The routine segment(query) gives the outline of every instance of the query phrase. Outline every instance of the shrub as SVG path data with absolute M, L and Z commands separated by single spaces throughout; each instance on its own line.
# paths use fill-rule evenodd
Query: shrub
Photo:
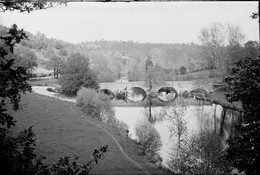
M 47 87 L 47 91 L 51 92 L 55 92 L 55 90 L 49 87 L 48 89 Z
M 77 105 L 81 107 L 82 111 L 89 115 L 93 117 L 102 119 L 104 122 L 108 123 L 112 116 L 113 117 L 114 116 L 114 112 L 112 108 L 110 100 L 108 96 L 102 93 L 98 93 L 93 89 L 86 88 L 82 88 L 78 91 L 76 99 L 77 101 Z
M 141 153 L 147 157 L 149 161 L 155 163 L 161 160 L 157 153 L 161 146 L 161 142 L 159 133 L 158 132 L 150 122 L 144 119 L 142 119 L 142 120 L 138 122 L 135 128 L 136 135 L 141 146 Z
M 180 74 L 182 75 L 187 73 L 187 71 L 186 67 L 182 66 L 180 68 Z
M 183 145 L 179 148 L 179 152 L 178 156 L 174 155 L 168 164 L 171 168 L 175 170 L 179 173 L 188 174 L 207 174 L 211 175 L 215 174 L 222 175 L 231 173 L 230 165 L 225 157 L 226 153 L 225 146 L 222 141 L 222 137 L 218 134 L 213 131 L 209 130 L 203 130 L 198 135 L 194 135 L 189 139 L 187 139 Z

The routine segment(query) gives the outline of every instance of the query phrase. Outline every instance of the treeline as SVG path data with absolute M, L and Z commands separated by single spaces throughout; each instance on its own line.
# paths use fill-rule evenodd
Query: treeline
M 174 44 L 152 43 L 142 43 L 130 41 L 110 41 L 102 40 L 91 42 L 83 42 L 76 44 L 68 43 L 60 40 L 47 38 L 45 35 L 38 32 L 34 35 L 26 31 L 29 40 L 25 40 L 16 46 L 20 50 L 28 50 L 34 52 L 30 55 L 36 55 L 37 59 L 36 64 L 30 64 L 34 66 L 38 66 L 53 70 L 54 77 L 58 77 L 61 73 L 62 66 L 69 56 L 73 54 L 78 53 L 89 60 L 89 67 L 97 76 L 99 82 L 112 82 L 118 79 L 125 77 L 130 81 L 139 81 L 145 79 L 145 72 L 146 62 L 149 60 L 161 76 L 162 79 L 166 81 L 176 80 L 184 74 L 198 72 L 205 70 L 214 70 L 213 73 L 217 70 L 223 74 L 228 74 L 237 59 L 245 56 L 245 49 L 250 50 L 251 47 L 257 47 L 258 43 L 254 41 L 245 42 L 245 35 L 243 35 L 239 27 L 231 24 L 227 25 L 216 23 L 202 29 L 199 38 L 202 44 L 200 45 L 192 43 L 186 44 L 172 43 Z M 7 30 L 7 28 L 1 25 L 0 30 Z M 35 63 L 35 58 L 31 59 Z M 186 76 L 192 79 L 192 76 Z M 214 74 L 213 76 L 220 74 Z M 200 76 L 195 76 L 199 78 Z
M 59 67 L 71 54 L 78 53 L 89 59 L 90 67 L 97 75 L 98 79 L 102 82 L 110 82 L 123 77 L 128 77 L 132 80 L 142 80 L 145 69 L 145 60 L 151 60 L 156 67 L 168 73 L 172 71 L 174 75 L 181 70 L 179 69 L 183 66 L 189 71 L 193 71 L 201 68 L 200 64 L 199 47 L 201 46 L 194 44 L 159 44 L 141 43 L 130 41 L 107 41 L 103 40 L 92 42 L 83 42 L 76 45 L 59 40 L 47 38 L 44 34 L 38 32 L 34 35 L 28 32 L 25 32 L 29 39 L 30 40 L 24 40 L 15 47 L 20 47 L 32 51 L 37 57 L 37 65 L 49 69 L 53 69 L 55 76 L 58 76 L 59 71 Z M 8 27 L 0 26 L 1 31 L 7 31 Z M 137 73 L 140 76 L 136 76 Z

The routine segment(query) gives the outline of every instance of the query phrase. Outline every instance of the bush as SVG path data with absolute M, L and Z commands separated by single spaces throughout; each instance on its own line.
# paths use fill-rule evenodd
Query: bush
M 161 159 L 157 153 L 161 146 L 161 142 L 159 133 L 158 132 L 150 122 L 144 119 L 140 121 L 139 121 L 136 126 L 135 129 L 136 135 L 141 146 L 141 153 L 147 157 L 149 161 L 154 163 L 161 162 Z
M 213 131 L 209 130 L 203 130 L 197 135 L 193 135 L 190 139 L 185 141 L 185 143 L 180 147 L 178 156 L 174 155 L 168 164 L 171 168 L 175 170 L 179 173 L 186 174 L 206 174 L 211 175 L 216 174 L 221 175 L 230 174 L 231 170 L 231 166 L 225 157 L 226 153 L 225 146 L 222 141 L 222 137 L 218 134 Z
M 48 89 L 47 87 L 47 91 L 51 92 L 55 92 L 55 90 L 49 87 Z
M 76 99 L 77 101 L 77 105 L 81 107 L 82 111 L 89 115 L 93 117 L 102 119 L 104 122 L 109 123 L 109 120 L 114 116 L 114 112 L 112 108 L 110 100 L 108 96 L 102 93 L 98 93 L 93 89 L 86 88 L 82 88 L 78 91 Z
M 182 75 L 187 73 L 187 71 L 186 67 L 182 66 L 180 68 L 180 74 Z

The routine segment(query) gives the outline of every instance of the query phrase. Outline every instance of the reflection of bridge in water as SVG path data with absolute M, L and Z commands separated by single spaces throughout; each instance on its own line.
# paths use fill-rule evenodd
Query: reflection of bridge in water
M 166 82 L 162 84 L 154 86 L 152 89 L 153 97 L 157 97 L 162 101 L 172 101 L 176 99 L 177 95 L 181 95 L 184 92 L 188 93 L 193 92 L 192 94 L 196 96 L 196 95 L 200 95 L 204 97 L 205 93 L 208 93 L 213 91 L 211 84 L 207 82 L 184 81 L 183 81 L 169 81 L 171 82 Z M 128 100 L 137 101 L 141 101 L 145 99 L 148 94 L 148 87 L 145 86 L 145 82 L 141 81 L 140 82 L 136 82 L 116 83 L 101 83 L 100 85 L 100 89 L 103 90 L 105 89 L 116 94 L 125 94 L 122 96 L 127 96 Z

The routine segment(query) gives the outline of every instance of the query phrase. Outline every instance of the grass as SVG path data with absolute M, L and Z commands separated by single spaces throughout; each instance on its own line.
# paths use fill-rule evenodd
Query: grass
M 32 86 L 49 86 L 53 84 L 58 84 L 58 79 L 57 79 L 53 77 L 54 78 L 47 79 L 45 79 L 31 80 L 27 82 Z
M 151 174 L 163 174 L 163 171 L 149 165 L 147 163 L 138 153 L 138 146 L 129 138 L 121 134 L 115 129 L 108 126 L 99 121 L 84 115 L 77 106 L 73 104 L 57 100 L 53 98 L 43 96 L 32 93 L 29 93 L 23 96 L 20 105 L 20 110 L 16 111 L 8 110 L 14 117 L 17 121 L 16 126 L 12 129 L 12 133 L 16 134 L 23 129 L 33 125 L 33 131 L 35 132 L 37 140 L 36 145 L 36 150 L 37 154 L 46 156 L 45 163 L 51 163 L 58 160 L 59 157 L 64 156 L 72 156 L 75 154 L 79 156 L 79 162 L 85 162 L 90 160 L 94 149 L 104 145 L 108 145 L 109 151 L 104 156 L 98 165 L 94 166 L 92 173 L 95 174 L 145 174 L 132 163 L 127 160 L 125 156 L 121 153 L 117 145 L 109 135 L 100 128 L 92 124 L 94 123 L 108 130 L 118 141 L 126 153 L 136 162 Z M 81 115 L 76 115 L 75 111 L 80 114 Z M 73 112 L 70 107 L 74 110 Z

